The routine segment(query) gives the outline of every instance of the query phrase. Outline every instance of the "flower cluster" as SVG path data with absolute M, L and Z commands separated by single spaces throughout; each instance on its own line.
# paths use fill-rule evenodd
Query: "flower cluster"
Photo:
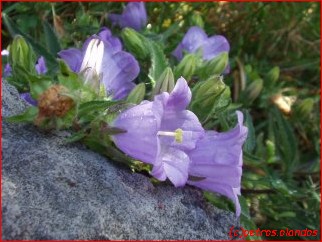
M 242 147 L 247 135 L 247 129 L 243 124 L 243 116 L 241 112 L 237 111 L 238 123 L 235 128 L 228 132 L 220 133 L 213 131 L 205 131 L 194 113 L 186 109 L 190 102 L 191 98 L 191 92 L 185 79 L 182 77 L 177 80 L 175 87 L 171 93 L 164 92 L 156 96 L 153 101 L 144 101 L 140 104 L 121 113 L 114 122 L 114 125 L 127 131 L 126 133 L 114 135 L 113 139 L 118 148 L 127 154 L 146 163 L 154 165 L 150 174 L 162 182 L 168 178 L 176 187 L 183 186 L 187 183 L 194 186 L 210 191 L 218 192 L 232 199 L 236 206 L 236 213 L 240 215 L 240 207 L 237 195 L 240 195 L 240 186 L 242 171 Z M 189 176 L 199 178 L 198 181 L 191 179 L 190 181 Z
M 112 34 L 111 30 L 106 27 L 101 28 L 99 32 L 87 38 L 81 49 L 74 48 L 58 51 L 59 73 L 53 78 L 48 78 L 49 72 L 43 56 L 36 63 L 34 58 L 32 64 L 20 61 L 26 58 L 32 58 L 31 50 L 21 37 L 17 38 L 10 49 L 11 65 L 6 66 L 5 74 L 19 77 L 19 71 L 25 66 L 28 75 L 29 92 L 23 92 L 20 96 L 38 111 L 26 112 L 25 120 L 29 121 L 31 113 L 36 115 L 34 123 L 39 126 L 48 123 L 60 124 L 64 123 L 63 127 L 73 128 L 76 124 L 78 131 L 83 128 L 82 138 L 102 143 L 102 147 L 107 147 L 116 154 L 123 152 L 126 158 L 130 157 L 148 165 L 150 174 L 159 181 L 170 180 L 176 188 L 188 184 L 209 191 L 216 192 L 229 198 L 235 203 L 236 213 L 239 217 L 240 209 L 238 198 L 241 188 L 242 164 L 242 148 L 247 136 L 247 129 L 243 124 L 243 113 L 237 110 L 237 125 L 227 132 L 219 132 L 205 129 L 199 120 L 211 116 L 218 105 L 222 108 L 230 93 L 221 78 L 217 81 L 217 75 L 209 74 L 208 70 L 215 70 L 215 74 L 229 73 L 227 58 L 230 47 L 226 37 L 216 35 L 209 37 L 201 28 L 194 26 L 189 29 L 172 54 L 180 63 L 174 68 L 180 77 L 176 82 L 170 66 L 158 43 L 138 32 L 127 29 L 125 42 L 134 49 L 135 55 L 124 50 L 121 40 Z M 144 3 L 128 3 L 122 14 L 109 14 L 109 20 L 123 28 L 129 27 L 138 31 L 142 30 L 147 23 L 147 16 Z M 134 56 L 139 55 L 144 50 L 144 58 L 151 57 L 149 75 L 142 75 L 143 81 L 137 78 L 143 67 Z M 197 84 L 192 83 L 192 90 L 185 78 L 189 80 L 181 70 L 190 71 L 190 65 L 199 71 L 189 72 L 189 78 L 194 75 Z M 185 56 L 194 54 L 201 57 L 203 64 L 186 63 L 189 59 L 184 60 Z M 145 77 L 149 76 L 151 89 L 146 92 L 144 83 L 149 82 Z M 79 92 L 86 92 L 87 88 L 91 90 L 91 95 L 79 95 Z M 208 110 L 201 115 L 195 109 L 205 109 L 206 105 Z M 116 112 L 110 111 L 118 105 L 122 105 Z M 225 52 L 224 61 L 217 58 Z M 50 81 L 57 79 L 59 83 Z M 23 120 L 23 114 L 18 120 Z

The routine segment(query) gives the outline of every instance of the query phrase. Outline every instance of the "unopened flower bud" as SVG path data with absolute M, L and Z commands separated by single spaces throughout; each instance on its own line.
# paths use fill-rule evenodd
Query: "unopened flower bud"
M 197 26 L 203 29 L 204 27 L 204 22 L 200 14 L 200 13 L 195 12 L 192 16 L 191 19 L 192 24 L 190 25 L 195 26 Z
M 307 98 L 301 101 L 295 106 L 294 105 L 294 110 L 297 115 L 303 117 L 308 117 L 308 115 L 312 112 L 314 105 L 314 100 L 311 98 Z
M 280 68 L 276 66 L 277 67 L 272 68 L 267 74 L 267 81 L 270 83 L 274 83 L 278 80 L 280 73 Z
M 229 103 L 230 97 L 230 92 L 222 80 L 222 76 L 213 76 L 206 81 L 200 82 L 192 89 L 192 97 L 193 95 L 191 106 L 191 110 L 197 115 L 200 120 L 205 120 L 210 113 L 216 108 L 221 105 L 221 103 L 226 103 L 223 101 L 225 98 Z M 222 98 L 223 100 L 220 102 L 218 101 Z
M 153 96 L 154 96 L 163 92 L 166 92 L 171 93 L 171 92 L 174 88 L 175 83 L 174 80 L 174 76 L 172 71 L 170 67 L 167 67 L 163 72 L 157 81 L 155 87 L 153 91 Z
M 149 52 L 147 47 L 147 43 L 144 42 L 144 38 L 141 34 L 130 28 L 124 28 L 121 34 L 125 47 L 138 58 L 143 59 L 145 59 L 147 56 L 148 58 Z
M 228 64 L 228 60 L 229 60 L 227 52 L 222 52 L 221 54 L 209 61 L 208 61 L 203 65 L 202 70 L 202 74 L 205 74 L 206 76 L 213 75 L 219 75 L 223 73 Z
M 245 93 L 245 97 L 247 100 L 247 101 L 251 103 L 252 102 L 259 96 L 263 88 L 263 80 L 261 79 L 255 79 L 251 84 L 247 86 L 244 92 Z
M 136 86 L 130 93 L 127 98 L 127 101 L 131 103 L 138 104 L 144 99 L 146 88 L 144 83 L 141 83 L 137 85 Z
M 27 43 L 23 37 L 18 35 L 14 39 L 11 46 L 10 47 L 9 54 L 10 52 L 9 58 L 9 62 L 13 68 L 14 69 L 18 66 L 30 72 L 35 72 L 34 64 L 35 62 L 35 56 L 31 48 Z
M 194 54 L 186 54 L 175 69 L 176 78 L 178 76 L 183 76 L 184 78 L 189 80 L 195 73 L 196 68 L 198 64 L 198 60 L 199 60 L 198 56 Z

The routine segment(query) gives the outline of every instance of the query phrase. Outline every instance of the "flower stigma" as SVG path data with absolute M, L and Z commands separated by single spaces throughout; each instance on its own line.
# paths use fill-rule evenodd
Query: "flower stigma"
M 167 136 L 174 137 L 176 142 L 178 143 L 182 143 L 183 139 L 183 130 L 179 128 L 177 129 L 173 132 L 167 131 L 158 131 L 157 134 L 159 136 Z

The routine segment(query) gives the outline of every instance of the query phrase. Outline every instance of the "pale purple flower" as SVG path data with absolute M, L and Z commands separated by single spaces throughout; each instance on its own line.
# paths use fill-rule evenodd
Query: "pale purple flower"
M 38 104 L 37 100 L 33 99 L 31 96 L 30 92 L 25 92 L 27 93 L 22 93 L 20 94 L 20 98 L 22 99 L 29 104 L 33 106 L 37 106 Z
M 144 101 L 140 104 L 126 110 L 117 117 L 114 123 L 116 127 L 126 130 L 127 132 L 113 136 L 113 140 L 118 148 L 128 155 L 134 158 L 153 165 L 151 174 L 156 178 L 163 181 L 167 178 L 177 187 L 185 184 L 187 180 L 190 161 L 187 151 L 194 149 L 196 142 L 203 136 L 204 131 L 197 117 L 191 111 L 185 110 L 191 99 L 191 92 L 185 79 L 181 77 L 178 80 L 173 90 L 170 94 L 166 92 L 156 96 L 154 101 Z
M 7 63 L 4 68 L 3 77 L 5 78 L 11 75 L 12 69 L 9 63 Z
M 201 50 L 202 56 L 204 60 L 210 60 L 214 58 L 220 54 L 224 52 L 229 52 L 230 46 L 227 40 L 224 36 L 219 35 L 215 35 L 210 37 L 208 37 L 204 30 L 196 26 L 192 26 L 185 35 L 183 39 L 180 43 L 172 53 L 179 61 L 183 58 L 184 52 L 192 53 L 196 53 L 197 51 Z M 229 72 L 229 64 L 224 73 Z
M 43 56 L 41 56 L 38 60 L 36 66 L 35 64 L 35 68 L 38 74 L 45 74 L 47 71 L 47 67 L 45 63 L 45 60 Z
M 128 3 L 124 10 L 122 14 L 109 14 L 108 16 L 111 21 L 115 24 L 119 25 L 122 28 L 129 27 L 139 31 L 146 26 L 147 22 L 147 13 L 146 11 L 144 2 L 131 2 L 129 3 Z
M 122 45 L 119 39 L 113 36 L 110 30 L 106 28 L 102 28 L 98 34 L 99 35 L 94 35 L 87 39 L 84 44 L 82 50 L 74 48 L 61 51 L 57 54 L 68 64 L 72 71 L 83 74 L 86 83 L 92 84 L 93 87 L 99 82 L 98 84 L 103 84 L 107 95 L 111 95 L 114 100 L 125 98 L 135 86 L 133 81 L 139 73 L 139 65 L 135 58 L 129 53 L 122 50 Z
M 44 57 L 41 56 L 37 61 L 36 65 L 35 66 L 36 71 L 39 75 L 44 74 L 47 72 L 47 68 Z M 38 104 L 37 100 L 33 99 L 31 96 L 30 92 L 25 92 L 27 93 L 21 93 L 20 96 L 24 101 L 33 106 L 37 106 Z
M 243 114 L 237 110 L 238 123 L 235 128 L 227 132 L 220 133 L 215 131 L 207 131 L 204 137 L 197 142 L 196 148 L 187 152 L 191 160 L 191 163 L 189 169 L 189 175 L 195 177 L 204 178 L 197 181 L 188 180 L 188 184 L 210 191 L 219 193 L 233 200 L 236 208 L 236 213 L 238 217 L 240 214 L 240 205 L 238 199 L 238 194 L 240 196 L 242 168 L 242 146 L 247 136 L 248 129 L 243 124 Z

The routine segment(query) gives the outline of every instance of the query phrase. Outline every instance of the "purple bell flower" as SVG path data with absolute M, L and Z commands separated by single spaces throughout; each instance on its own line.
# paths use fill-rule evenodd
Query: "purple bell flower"
M 185 51 L 189 53 L 196 53 L 200 48 L 202 51 L 202 56 L 204 60 L 208 61 L 214 58 L 223 52 L 229 52 L 230 46 L 227 40 L 224 36 L 219 35 L 215 35 L 208 38 L 207 34 L 200 27 L 194 26 L 188 30 L 181 42 L 172 53 L 177 59 L 177 60 L 181 60 Z M 229 64 L 223 73 L 228 74 L 230 69 Z
M 113 23 L 114 24 L 118 25 L 122 28 L 129 27 L 139 31 L 145 27 L 147 23 L 147 13 L 146 11 L 144 2 L 132 2 L 128 3 L 122 14 L 109 14 L 109 18 Z
M 111 95 L 113 99 L 117 100 L 126 97 L 135 86 L 133 81 L 139 73 L 139 65 L 135 58 L 129 53 L 122 51 L 122 45 L 119 39 L 113 36 L 110 30 L 106 28 L 102 28 L 98 34 L 99 35 L 94 35 L 87 39 L 84 44 L 82 50 L 80 50 L 73 48 L 61 51 L 57 54 L 68 64 L 72 71 L 83 74 L 86 83 L 88 83 L 94 87 L 99 87 L 101 83 L 103 84 L 107 95 Z
M 233 200 L 236 208 L 236 213 L 238 217 L 240 214 L 240 206 L 237 195 L 240 195 L 241 186 L 242 164 L 242 146 L 247 136 L 248 131 L 247 127 L 243 126 L 243 114 L 237 110 L 238 123 L 235 128 L 227 132 L 221 133 L 214 131 L 207 131 L 204 137 L 197 142 L 196 148 L 187 152 L 191 160 L 191 163 L 189 169 L 189 175 L 196 177 L 205 178 L 198 181 L 192 181 L 188 180 L 188 184 L 210 191 L 219 193 Z
M 151 174 L 156 178 L 163 181 L 167 178 L 177 187 L 184 185 L 188 178 L 188 172 L 190 161 L 187 151 L 194 149 L 197 141 L 204 135 L 204 131 L 197 117 L 191 111 L 185 110 L 191 99 L 191 92 L 185 79 L 181 77 L 178 80 L 173 90 L 170 94 L 166 92 L 156 96 L 154 101 L 144 101 L 140 104 L 126 110 L 117 117 L 114 123 L 116 127 L 126 130 L 128 132 L 112 136 L 113 140 L 118 148 L 128 155 L 134 158 L 153 165 Z

